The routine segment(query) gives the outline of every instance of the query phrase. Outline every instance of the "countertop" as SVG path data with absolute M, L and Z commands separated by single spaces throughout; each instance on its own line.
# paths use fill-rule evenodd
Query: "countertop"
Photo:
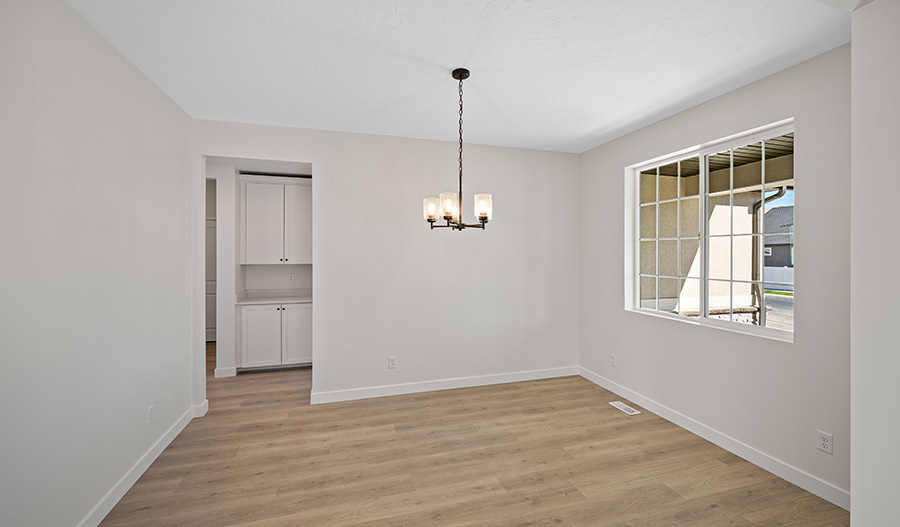
M 300 303 L 312 303 L 312 293 L 308 291 L 287 291 L 283 292 L 273 291 L 267 291 L 265 292 L 248 292 L 238 297 L 236 305 L 254 305 L 277 304 Z

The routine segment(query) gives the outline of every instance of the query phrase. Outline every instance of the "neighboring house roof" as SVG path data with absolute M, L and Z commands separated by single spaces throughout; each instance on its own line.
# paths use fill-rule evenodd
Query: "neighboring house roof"
M 793 244 L 793 206 L 784 206 L 782 207 L 774 207 L 766 211 L 764 217 L 764 223 L 765 233 L 767 234 L 764 245 L 768 246 L 773 245 Z M 769 233 L 786 233 L 782 234 L 769 235 Z

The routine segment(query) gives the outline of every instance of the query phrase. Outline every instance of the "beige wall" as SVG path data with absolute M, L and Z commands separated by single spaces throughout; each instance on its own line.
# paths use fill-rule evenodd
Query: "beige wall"
M 575 373 L 578 359 L 578 155 L 475 145 L 465 145 L 465 210 L 471 219 L 473 193 L 490 192 L 494 200 L 494 218 L 484 231 L 430 230 L 422 215 L 422 199 L 453 190 L 456 184 L 456 143 L 195 120 L 195 157 L 216 156 L 312 163 L 313 182 L 313 400 L 318 402 Z M 230 223 L 222 207 L 217 211 L 219 228 Z M 388 356 L 398 356 L 398 369 L 387 369 Z
M 148 455 L 191 418 L 191 240 L 189 236 L 190 119 L 61 0 L 17 0 L 0 2 L 0 236 L 0 330 L 3 362 L 0 372 L 0 525 L 21 527 L 95 525 L 146 465 Z M 148 406 L 154 406 L 154 421 L 148 424 Z M 202 334 L 202 317 L 196 324 Z
M 610 387 L 670 419 L 827 498 L 845 506 L 849 504 L 850 463 L 849 360 L 849 192 L 850 49 L 844 46 L 590 151 L 582 155 L 581 288 L 581 365 L 588 377 Z M 630 233 L 625 232 L 626 205 L 624 168 L 657 157 L 792 117 L 795 121 L 794 173 L 798 185 L 796 227 L 803 235 L 796 245 L 797 272 L 794 343 L 788 343 L 626 311 L 623 306 L 626 251 L 630 251 Z M 834 434 L 834 456 L 816 450 L 813 439 L 818 428 Z M 610 366 L 609 353 L 617 353 L 617 367 Z
M 896 30 L 900 16 L 900 3 L 895 0 L 878 0 L 853 12 L 852 95 L 853 120 L 851 216 L 852 232 L 852 289 L 851 318 L 853 442 L 852 453 L 852 526 L 871 527 L 897 524 L 896 498 L 900 492 L 900 457 L 893 441 L 900 435 L 900 420 L 896 407 L 900 397 L 900 351 L 895 331 L 897 299 L 900 295 L 900 285 L 889 273 L 900 259 L 897 243 L 897 197 L 900 193 L 900 177 L 894 157 L 897 147 L 900 110 L 896 89 L 900 82 L 900 33 Z M 798 268 L 803 256 L 797 254 Z

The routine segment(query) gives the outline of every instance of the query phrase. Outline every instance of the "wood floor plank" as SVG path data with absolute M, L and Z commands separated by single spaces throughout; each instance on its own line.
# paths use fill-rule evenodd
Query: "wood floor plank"
M 311 370 L 303 369 L 246 374 L 224 379 L 213 378 L 215 346 L 209 346 L 207 359 L 209 414 L 190 423 L 114 508 L 101 525 L 121 527 L 289 527 L 302 526 L 331 527 L 485 527 L 565 526 L 570 527 L 848 527 L 849 513 L 648 412 L 631 417 L 608 405 L 619 397 L 577 376 L 310 406 Z

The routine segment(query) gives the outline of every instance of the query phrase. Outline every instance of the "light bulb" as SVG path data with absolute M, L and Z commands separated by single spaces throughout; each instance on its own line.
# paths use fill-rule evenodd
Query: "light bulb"
M 440 215 L 445 219 L 454 219 L 458 216 L 457 197 L 456 193 L 440 193 Z
M 436 221 L 439 207 L 440 200 L 437 198 L 424 198 L 423 201 L 423 210 L 424 218 L 428 221 Z
M 479 221 L 489 221 L 492 217 L 492 198 L 490 194 L 476 194 L 474 201 L 474 205 L 476 217 Z

